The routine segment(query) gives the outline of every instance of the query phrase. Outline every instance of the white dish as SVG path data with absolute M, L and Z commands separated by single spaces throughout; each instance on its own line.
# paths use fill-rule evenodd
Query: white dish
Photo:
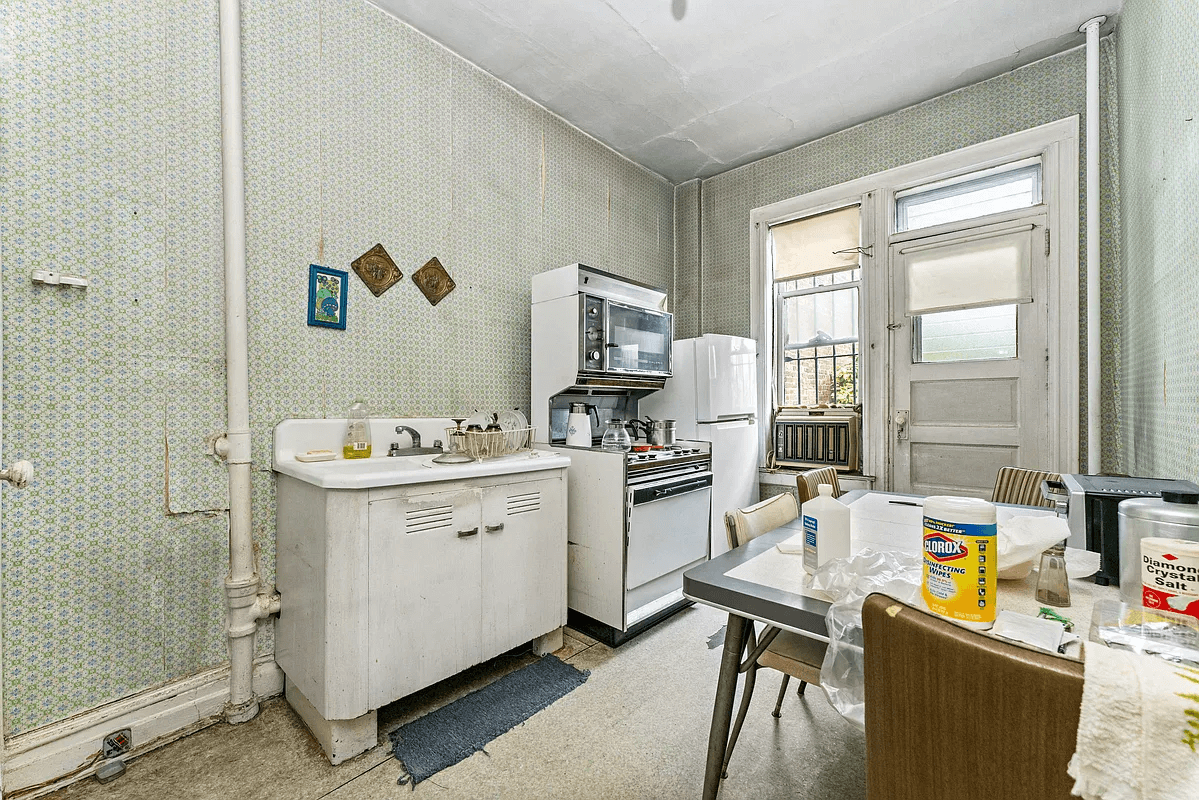
M 517 409 L 502 411 L 498 413 L 498 423 L 502 431 L 521 430 L 528 427 L 528 423 L 527 419 L 522 412 Z

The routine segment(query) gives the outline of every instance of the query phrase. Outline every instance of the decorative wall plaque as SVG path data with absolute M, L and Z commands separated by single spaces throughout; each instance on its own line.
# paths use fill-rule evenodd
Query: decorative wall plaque
M 312 264 L 309 271 L 308 318 L 308 325 L 334 328 L 346 330 L 346 308 L 348 273 L 343 271 Z
M 456 284 L 435 256 L 412 275 L 412 279 L 431 304 L 435 306 L 450 293 L 454 290 Z
M 381 244 L 377 244 L 352 263 L 352 268 L 377 298 L 401 279 L 403 275 L 393 260 Z

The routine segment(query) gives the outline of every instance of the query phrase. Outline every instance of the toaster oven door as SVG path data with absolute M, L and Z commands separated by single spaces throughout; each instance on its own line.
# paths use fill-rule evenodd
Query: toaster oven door
M 642 376 L 670 377 L 672 373 L 673 318 L 671 314 L 614 302 L 609 300 L 607 306 L 606 324 L 607 340 L 604 345 L 606 352 L 606 372 Z

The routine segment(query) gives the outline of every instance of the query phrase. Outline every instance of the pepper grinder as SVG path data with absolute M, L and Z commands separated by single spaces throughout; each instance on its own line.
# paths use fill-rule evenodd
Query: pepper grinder
M 1062 542 L 1045 550 L 1041 555 L 1040 568 L 1036 591 L 1036 601 L 1055 607 L 1070 607 L 1071 601 L 1065 562 L 1065 543 Z

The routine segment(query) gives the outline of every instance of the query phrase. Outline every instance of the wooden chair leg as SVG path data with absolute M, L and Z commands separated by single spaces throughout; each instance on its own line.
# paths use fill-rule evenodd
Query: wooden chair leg
M 771 715 L 776 718 L 781 718 L 781 707 L 788 685 L 791 676 L 785 673 L 782 675 L 782 681 L 778 695 L 776 705 Z
M 797 695 L 801 697 L 805 695 L 805 691 L 807 684 L 805 681 L 800 681 L 800 683 L 797 691 Z
M 756 680 L 757 666 L 752 666 L 747 673 L 742 698 L 727 747 L 721 774 L 721 778 L 727 778 L 727 768 L 744 721 L 752 696 Z

